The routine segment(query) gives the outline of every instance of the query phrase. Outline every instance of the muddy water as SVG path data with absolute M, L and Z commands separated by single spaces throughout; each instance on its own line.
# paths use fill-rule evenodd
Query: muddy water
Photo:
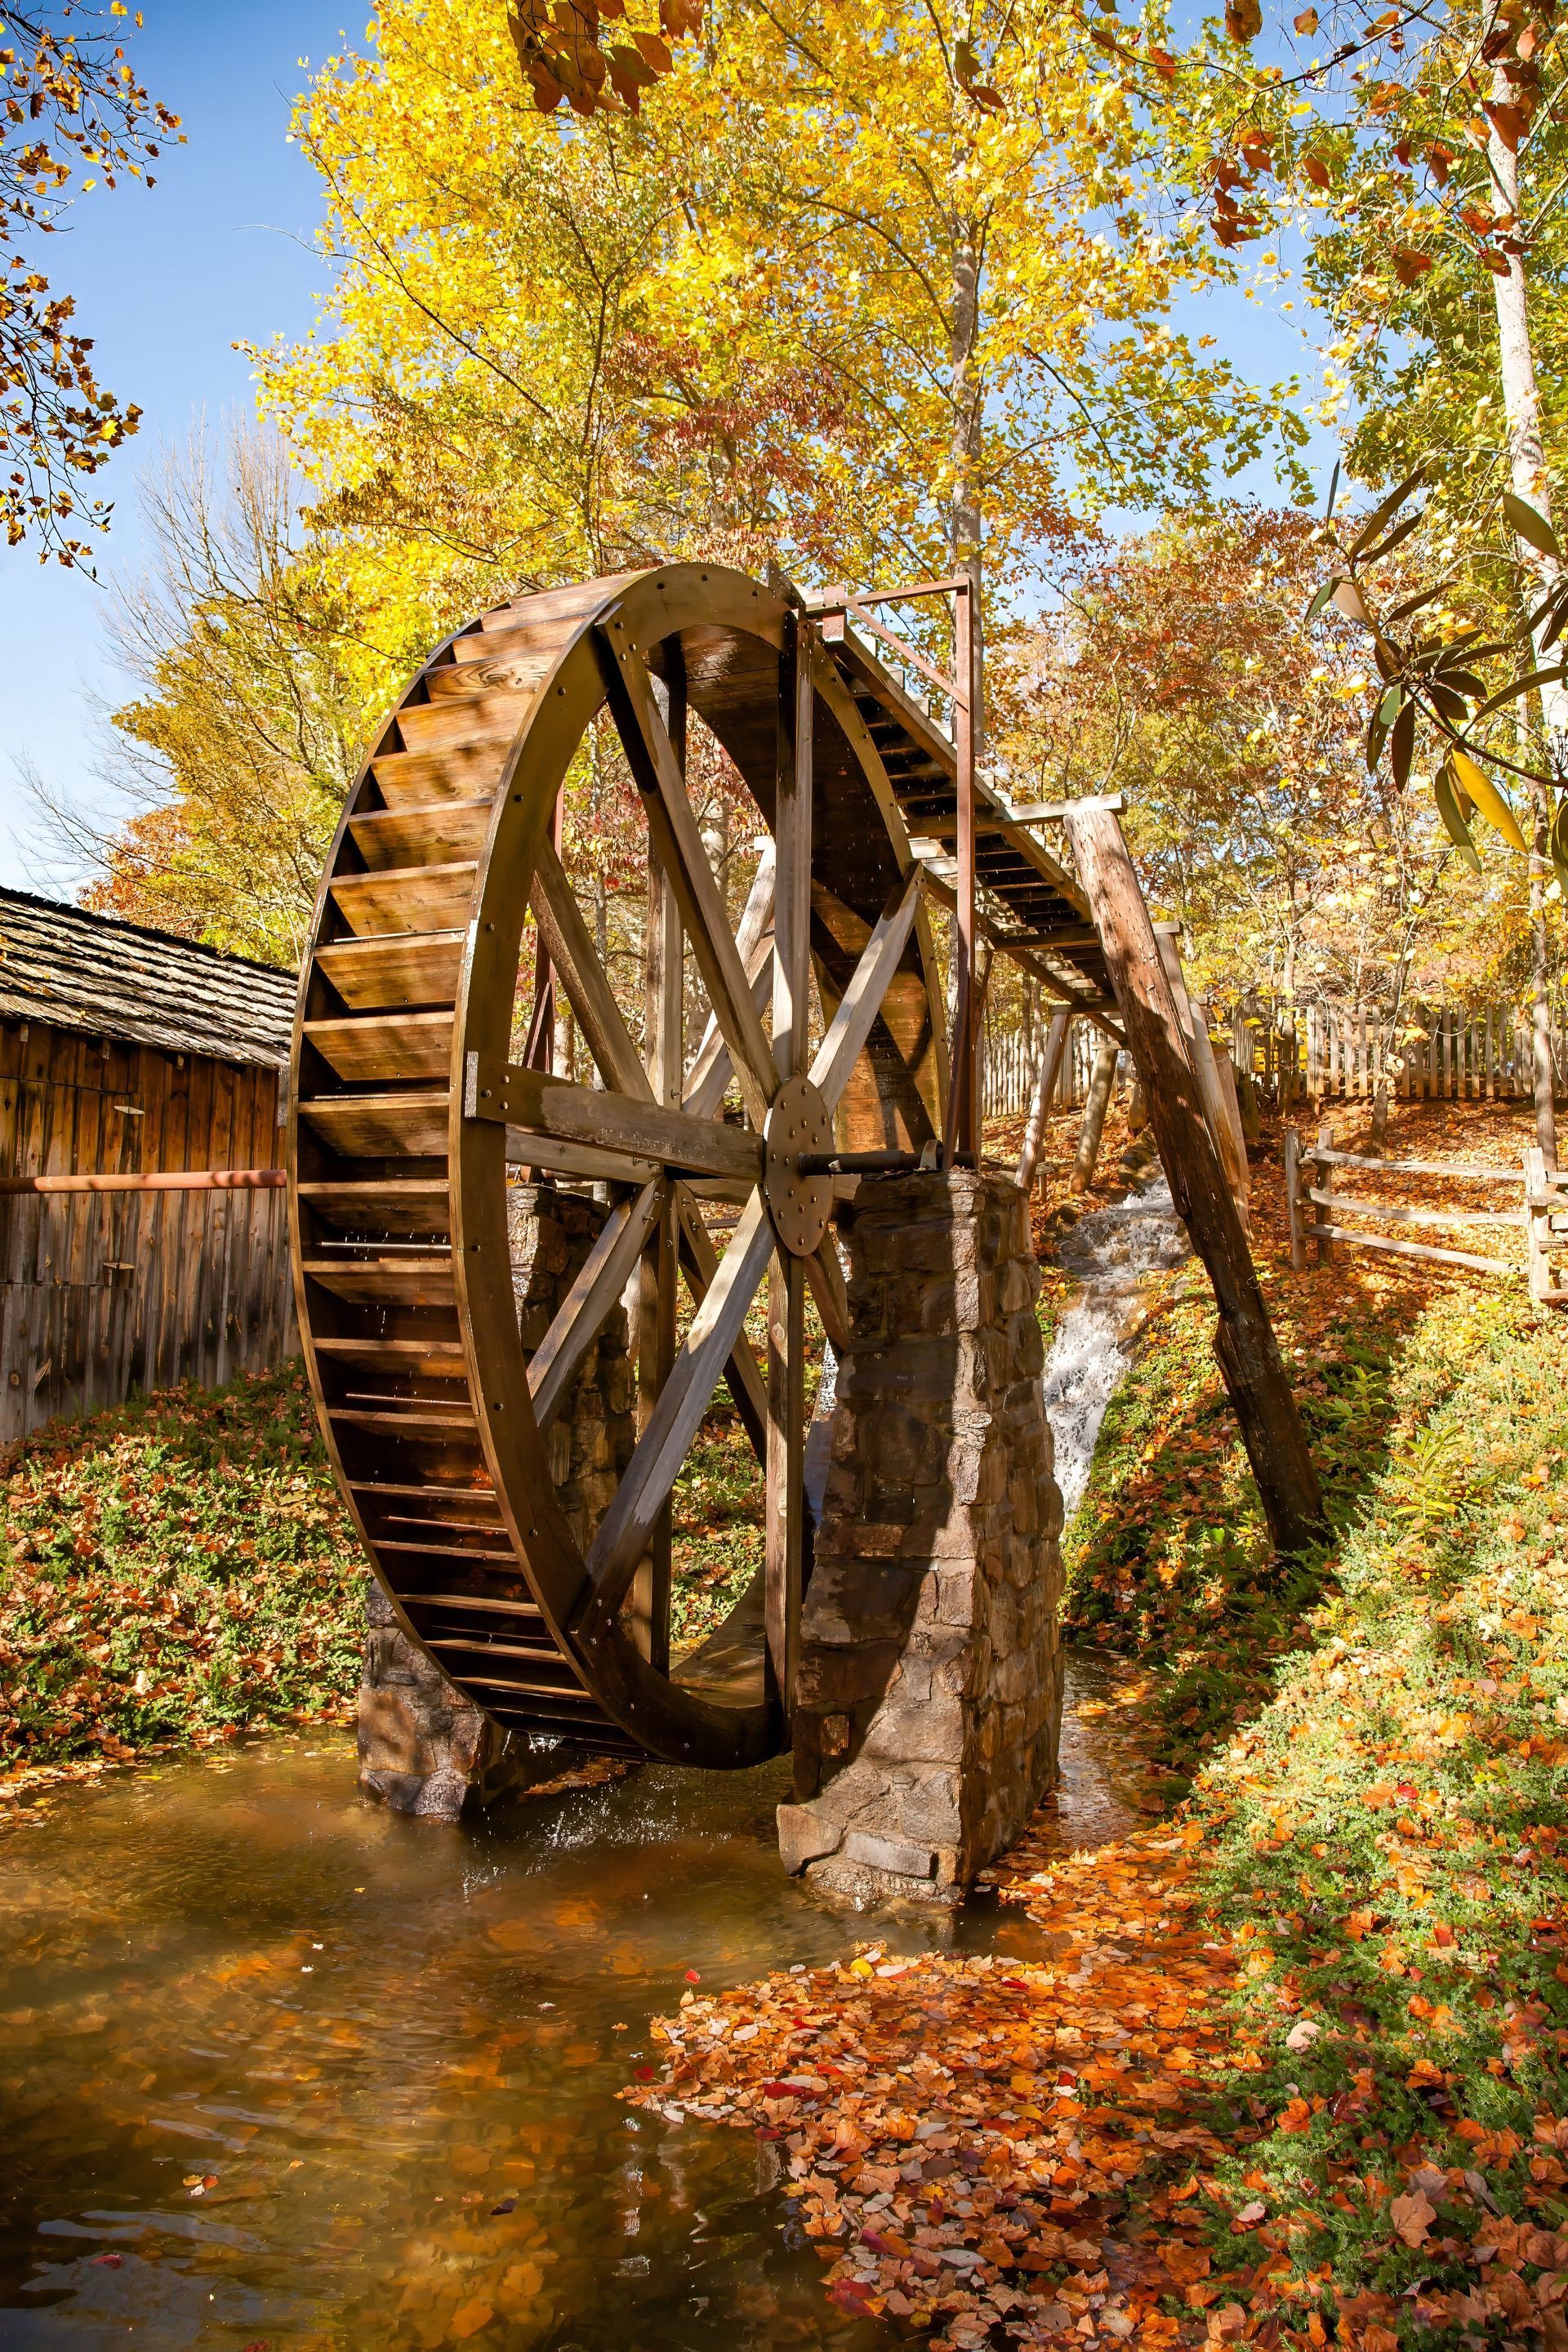
M 744 2135 L 667 2126 L 627 2113 L 614 2093 L 647 2057 L 647 2020 L 678 2000 L 692 1969 L 710 1986 L 838 1955 L 871 1927 L 827 1914 L 782 1876 L 772 1826 L 788 1765 L 731 1777 L 647 1768 L 613 1787 L 519 1806 L 469 1830 L 396 1820 L 357 1801 L 348 1739 L 320 1737 L 175 1766 L 66 1797 L 0 1843 L 0 2346 L 6 2352 L 89 2352 L 128 2345 L 153 2352 L 407 2352 L 450 2344 L 591 2352 L 737 2352 L 737 2347 L 881 2347 L 892 2336 L 824 2308 L 815 2256 L 783 2234 L 773 2151 Z M 1106 1676 L 1084 1664 L 1059 1808 L 1064 1843 L 1095 1843 L 1125 1825 L 1120 1748 L 1104 1731 Z M 1022 1954 L 1039 1948 L 1029 1923 L 982 1904 L 958 1924 L 960 1940 Z M 916 1949 L 936 1927 L 877 1920 L 890 1948 Z

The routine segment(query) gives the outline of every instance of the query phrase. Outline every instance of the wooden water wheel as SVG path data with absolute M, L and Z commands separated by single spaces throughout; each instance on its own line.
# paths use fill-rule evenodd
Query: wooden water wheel
M 806 1286 L 830 1339 L 843 1340 L 843 1282 L 829 1225 L 835 1150 L 919 1150 L 942 1131 L 946 1081 L 938 981 L 901 801 L 952 803 L 952 745 L 874 661 L 855 665 L 785 598 L 723 569 L 678 566 L 540 593 L 486 614 L 438 648 L 390 717 L 350 797 L 324 877 L 297 1021 L 289 1164 L 300 1324 L 327 1443 L 369 1556 L 409 1633 L 500 1724 L 693 1763 L 744 1765 L 783 1743 L 803 1565 Z M 607 708 L 647 815 L 649 851 L 712 1008 L 694 1058 L 652 1020 L 640 1053 L 552 845 L 552 819 L 567 771 Z M 673 1484 L 721 1379 L 760 1455 L 767 1483 L 767 1570 L 749 1599 L 696 1654 L 669 1665 L 667 1507 Z M 645 1350 L 641 1434 L 587 1547 L 574 1541 L 549 1472 L 547 1431 L 640 1261 L 650 1267 L 664 1352 Z M 608 1213 L 542 1345 L 524 1358 L 509 1257 L 509 1169 L 596 1185 Z M 694 715 L 733 761 L 774 844 L 773 877 L 733 931 L 683 781 L 686 728 Z M 513 1060 L 521 961 L 546 955 L 598 1068 L 595 1087 Z M 746 1310 L 767 1287 L 766 1363 L 746 1338 Z M 703 1217 L 715 1200 L 740 1212 L 721 1249 Z M 678 1280 L 696 1310 L 677 1348 Z M 721 1115 L 732 1084 L 744 1108 L 741 1125 Z M 807 1034 L 813 973 L 823 1034 Z

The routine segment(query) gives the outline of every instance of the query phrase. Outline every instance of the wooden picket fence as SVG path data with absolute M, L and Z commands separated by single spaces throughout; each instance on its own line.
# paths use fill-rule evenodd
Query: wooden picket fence
M 1005 1033 L 987 1029 L 983 1075 L 983 1114 L 988 1118 L 1012 1116 L 1026 1110 L 1032 1102 L 1047 1040 L 1047 1024 L 1042 1023 L 1027 1036 L 1020 1026 Z M 1081 1106 L 1087 1096 L 1092 1066 L 1103 1033 L 1084 1018 L 1071 1021 L 1054 1099 L 1064 1107 Z
M 1533 1040 L 1529 1017 L 1511 1007 L 1415 1013 L 1402 1027 L 1421 1031 L 1390 1046 L 1376 1013 L 1332 1005 L 1303 1005 L 1291 1013 L 1277 1005 L 1237 1011 L 1230 1029 L 1232 1064 L 1282 1108 L 1302 1100 L 1371 1099 L 1384 1081 L 1396 1099 L 1528 1100 L 1533 1091 Z M 983 1097 L 985 1116 L 1007 1116 L 1028 1108 L 1046 1041 L 1043 1020 L 1031 1029 L 987 1030 Z M 1074 1020 L 1056 1099 L 1065 1106 L 1084 1102 L 1100 1034 L 1089 1021 Z M 1568 1070 L 1568 1022 L 1559 1011 L 1553 1020 L 1554 1067 Z
M 1303 1093 L 1318 1100 L 1371 1098 L 1383 1084 L 1398 1099 L 1513 1099 L 1531 1097 L 1533 1089 L 1533 1042 L 1529 1017 L 1513 1008 L 1454 1009 L 1414 1014 L 1401 1028 L 1420 1030 L 1391 1045 L 1376 1013 L 1337 1005 L 1302 1006 L 1292 1024 L 1276 1013 L 1267 1026 L 1265 1054 L 1277 1081 L 1289 1077 L 1293 1062 L 1297 1082 L 1284 1090 L 1295 1097 Z M 1553 1021 L 1555 1066 L 1562 1069 L 1568 1035 L 1560 1013 Z
M 1285 1184 L 1292 1265 L 1300 1271 L 1307 1265 L 1307 1244 L 1313 1244 L 1319 1264 L 1331 1263 L 1336 1247 L 1374 1251 L 1507 1278 L 1527 1277 L 1531 1297 L 1543 1306 L 1568 1305 L 1568 1283 L 1559 1281 L 1552 1262 L 1554 1237 L 1568 1233 L 1568 1171 L 1548 1171 L 1540 1150 L 1530 1150 L 1518 1169 L 1489 1164 L 1381 1159 L 1337 1150 L 1331 1128 L 1320 1128 L 1315 1144 L 1306 1145 L 1293 1123 L 1284 1136 Z M 1499 1209 L 1397 1202 L 1333 1189 L 1335 1169 L 1373 1171 L 1384 1176 L 1418 1175 L 1470 1186 L 1496 1186 L 1518 1192 L 1520 1205 Z M 1523 1242 L 1522 1255 L 1506 1257 L 1425 1243 L 1342 1222 L 1347 1217 L 1398 1226 L 1518 1234 Z

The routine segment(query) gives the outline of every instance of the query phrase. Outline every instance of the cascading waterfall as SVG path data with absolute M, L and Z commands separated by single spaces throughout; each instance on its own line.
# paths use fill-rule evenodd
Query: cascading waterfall
M 1080 1286 L 1077 1297 L 1059 1320 L 1044 1370 L 1045 1402 L 1055 1445 L 1056 1475 L 1069 1521 L 1087 1486 L 1098 1435 L 1109 1403 L 1131 1365 L 1131 1343 L 1143 1320 L 1144 1304 L 1152 1278 L 1184 1262 L 1191 1253 L 1163 1175 L 1117 1203 L 1088 1213 L 1062 1234 L 1057 1249 L 1060 1265 Z

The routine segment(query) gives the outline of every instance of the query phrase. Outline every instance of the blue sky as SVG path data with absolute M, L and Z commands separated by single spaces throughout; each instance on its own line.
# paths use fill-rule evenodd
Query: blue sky
M 115 503 L 115 525 L 101 548 L 100 572 L 137 570 L 136 476 L 163 441 L 181 440 L 202 412 L 216 425 L 225 409 L 250 403 L 247 364 L 232 343 L 307 328 L 324 270 L 309 247 L 318 211 L 313 174 L 286 141 L 291 98 L 305 81 L 297 60 L 333 53 L 344 16 L 339 0 L 142 0 L 145 26 L 130 52 L 147 87 L 183 116 L 188 144 L 167 149 L 151 193 L 132 181 L 86 195 L 40 257 L 57 288 L 77 296 L 79 326 L 93 339 L 100 380 L 145 412 L 140 432 L 96 483 Z M 26 549 L 0 551 L 0 645 L 5 646 L 5 689 L 0 700 L 0 880 L 16 887 L 65 888 L 73 878 L 67 867 L 49 877 L 19 838 L 33 820 L 16 768 L 27 756 L 57 792 L 91 799 L 96 730 L 91 701 L 124 698 L 102 648 L 103 591 L 83 576 L 49 565 Z
M 305 331 L 326 268 L 310 247 L 318 210 L 314 175 L 286 140 L 291 100 L 306 80 L 300 58 L 317 64 L 342 43 L 342 0 L 142 0 L 145 26 L 131 50 L 143 81 L 183 116 L 188 144 L 168 151 L 151 193 L 132 183 L 87 194 L 43 257 L 56 286 L 77 296 L 80 329 L 94 338 L 100 380 L 145 412 L 140 433 L 97 481 L 116 504 L 115 526 L 100 549 L 100 572 L 134 574 L 138 567 L 137 475 L 164 443 L 182 441 L 203 416 L 216 428 L 226 411 L 251 404 L 248 366 L 233 343 Z M 56 794 L 89 807 L 101 796 L 94 777 L 101 734 L 94 706 L 125 698 L 103 642 L 104 592 L 84 575 L 40 565 L 27 550 L 0 550 L 0 645 L 5 648 L 5 691 L 0 699 L 0 883 L 68 895 L 80 877 L 67 861 L 46 862 L 26 837 L 37 823 L 16 772 L 28 760 Z M 1257 381 L 1272 380 L 1303 364 L 1300 310 L 1290 320 L 1229 296 L 1184 310 L 1183 325 L 1215 333 L 1237 366 Z M 1266 499 L 1272 486 L 1261 476 L 1245 486 Z M 363 37 L 357 15 L 349 30 L 356 45 Z

